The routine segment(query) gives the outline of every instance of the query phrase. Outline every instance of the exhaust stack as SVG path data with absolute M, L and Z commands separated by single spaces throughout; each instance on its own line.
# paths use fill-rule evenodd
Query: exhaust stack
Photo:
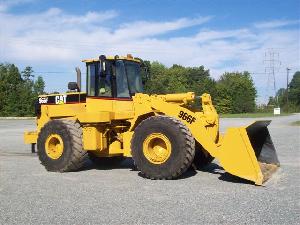
M 75 68 L 77 76 L 77 80 L 78 92 L 82 91 L 81 90 L 81 71 L 79 67 L 77 67 Z

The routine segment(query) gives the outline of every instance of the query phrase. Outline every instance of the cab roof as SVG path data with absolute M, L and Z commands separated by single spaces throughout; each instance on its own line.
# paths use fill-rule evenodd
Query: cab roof
M 132 55 L 131 54 L 127 54 L 127 56 L 106 56 L 106 59 L 111 60 L 115 60 L 116 58 L 122 60 L 135 61 L 133 62 L 141 63 L 141 60 L 137 58 L 132 57 Z M 99 62 L 99 58 L 96 58 L 92 59 L 86 59 L 82 60 L 82 62 L 89 63 L 95 62 Z

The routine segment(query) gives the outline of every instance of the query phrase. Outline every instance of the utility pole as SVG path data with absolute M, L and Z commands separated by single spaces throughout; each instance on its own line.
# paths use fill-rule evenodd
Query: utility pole
M 287 72 L 287 79 L 286 94 L 287 108 L 287 112 L 289 112 L 289 72 L 291 69 L 290 68 L 286 68 Z

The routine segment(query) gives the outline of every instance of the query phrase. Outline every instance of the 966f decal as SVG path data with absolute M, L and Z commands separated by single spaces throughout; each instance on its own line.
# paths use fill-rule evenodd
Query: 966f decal
M 39 104 L 44 104 L 48 103 L 48 97 L 40 97 L 38 100 Z
M 181 118 L 181 119 L 186 121 L 186 122 L 191 124 L 196 121 L 196 118 L 191 115 L 189 115 L 189 114 L 182 111 L 180 111 L 178 117 Z

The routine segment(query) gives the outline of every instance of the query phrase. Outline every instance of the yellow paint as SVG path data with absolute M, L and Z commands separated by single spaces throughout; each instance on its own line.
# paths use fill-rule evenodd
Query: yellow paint
M 172 103 L 168 102 L 164 99 L 159 96 L 150 96 L 143 94 L 137 94 L 134 98 L 134 103 L 136 98 L 138 103 L 134 105 L 136 111 L 146 113 L 144 109 L 148 109 L 150 113 L 155 109 L 160 112 L 166 115 L 179 119 L 178 116 L 181 110 L 182 111 L 195 118 L 195 122 L 190 123 L 185 120 L 181 120 L 189 129 L 195 138 L 212 156 L 216 156 L 217 152 L 217 145 L 216 140 L 218 132 L 219 124 L 215 122 L 218 121 L 218 114 L 214 111 L 209 111 L 207 106 L 205 112 L 201 113 L 196 113 L 192 111 L 177 104 Z M 215 117 L 213 125 L 207 121 L 207 113 L 211 118 Z M 186 96 L 182 95 L 182 100 L 186 98 Z M 177 103 L 181 99 L 176 99 Z M 146 102 L 146 105 L 142 104 L 142 102 Z M 209 108 L 213 108 L 213 104 Z M 209 135 L 214 134 L 214 137 Z M 208 130 L 212 130 L 209 133 Z M 209 104 L 208 102 L 204 104 Z
M 113 100 L 113 113 L 114 113 L 113 117 L 115 120 L 128 119 L 133 118 L 134 116 L 133 105 L 133 101 L 127 101 Z
M 131 140 L 134 133 L 135 132 L 125 132 L 123 133 L 122 134 L 123 150 L 123 155 L 127 157 L 131 157 Z
M 98 157 L 109 157 L 120 156 L 124 156 L 123 152 L 124 152 L 122 148 L 121 149 L 122 144 L 121 142 L 117 140 L 118 141 L 114 141 L 107 147 L 100 151 L 101 150 L 93 151 L 93 153 Z
M 121 60 L 126 60 L 135 62 L 140 63 L 142 62 L 139 59 L 126 56 L 119 56 L 118 59 Z M 82 60 L 82 62 L 89 63 L 95 62 L 99 62 L 99 58 L 96 58 L 92 59 L 86 59 Z M 106 56 L 106 59 L 109 60 L 115 60 L 115 57 L 113 56 Z
M 40 106 L 43 108 L 46 107 L 47 109 L 47 113 L 48 117 L 52 118 L 57 117 L 75 117 L 84 110 L 85 110 L 85 103 L 80 103 L 76 104 L 67 104 L 49 105 L 44 105 Z
M 200 98 L 202 102 L 202 111 L 193 111 L 185 107 L 187 103 L 195 101 L 195 94 L 190 92 L 190 93 L 159 95 L 136 94 L 131 101 L 123 101 L 112 99 L 105 99 L 87 98 L 87 103 L 56 105 L 42 105 L 41 110 L 42 112 L 41 117 L 37 118 L 37 131 L 31 132 L 25 132 L 24 137 L 25 143 L 36 143 L 38 134 L 41 128 L 49 121 L 55 119 L 66 119 L 77 120 L 83 125 L 83 148 L 88 151 L 94 151 L 97 156 L 104 157 L 119 155 L 131 157 L 131 140 L 136 126 L 148 116 L 163 114 L 179 119 L 182 123 L 186 125 L 196 140 L 203 146 L 205 150 L 218 159 L 225 170 L 230 173 L 235 175 L 255 182 L 256 184 L 261 185 L 263 181 L 263 176 L 254 152 L 244 127 L 240 128 L 230 128 L 223 137 L 219 135 L 219 120 L 218 115 L 213 105 L 209 94 L 203 94 Z M 169 141 L 154 133 L 153 135 L 146 139 L 143 145 L 143 150 L 145 155 L 150 162 L 159 164 L 165 162 L 168 158 L 171 151 L 169 145 Z M 114 129 L 117 133 L 119 139 L 109 144 L 107 136 L 109 129 Z M 178 117 L 181 111 L 195 119 L 193 123 Z M 115 121 L 124 121 L 128 121 L 128 125 L 119 126 Z M 155 139 L 160 140 L 158 144 L 155 144 Z M 54 157 L 54 153 L 48 153 Z
M 54 160 L 59 158 L 62 156 L 64 148 L 64 144 L 62 139 L 60 135 L 56 134 L 52 134 L 50 135 L 49 135 L 45 142 L 45 147 L 46 153 L 49 158 L 54 159 Z
M 261 171 L 253 149 L 250 142 L 246 131 L 244 127 L 238 128 L 229 128 L 222 139 L 222 143 L 218 149 L 218 154 L 217 158 L 218 158 L 220 162 L 222 167 L 228 172 L 232 174 L 251 181 L 254 181 L 257 185 L 261 185 L 263 181 L 263 176 Z
M 204 94 L 201 96 L 203 112 L 194 112 L 182 106 L 177 102 L 184 102 L 184 100 L 180 101 L 180 94 L 178 99 L 172 99 L 178 103 L 176 105 L 172 102 L 167 102 L 167 99 L 160 96 L 150 96 L 143 94 L 137 94 L 134 98 L 134 104 L 135 112 L 140 112 L 140 115 L 136 114 L 134 119 L 132 121 L 131 129 L 134 129 L 133 123 L 138 123 L 141 114 L 146 114 L 152 112 L 159 112 L 172 117 L 179 119 L 179 113 L 182 111 L 195 118 L 195 122 L 191 123 L 187 122 L 186 120 L 180 119 L 189 129 L 194 137 L 211 155 L 219 160 L 226 171 L 234 175 L 253 181 L 258 185 L 261 185 L 263 181 L 263 175 L 246 131 L 245 127 L 237 128 L 232 128 L 227 131 L 224 137 L 219 137 L 219 120 L 218 115 L 213 105 L 209 94 Z M 185 99 L 183 94 L 181 99 Z
M 139 93 L 132 97 L 132 101 L 123 101 L 119 99 L 109 99 L 86 97 L 86 103 L 53 105 L 41 105 L 41 116 L 37 118 L 37 131 L 25 132 L 24 137 L 25 143 L 36 143 L 41 128 L 48 122 L 55 119 L 59 119 L 76 120 L 81 124 L 83 133 L 83 149 L 89 151 L 100 157 L 124 156 L 131 157 L 131 141 L 136 127 L 144 120 L 150 116 L 165 115 L 172 117 L 179 120 L 188 128 L 195 140 L 201 144 L 205 150 L 220 161 L 222 167 L 228 172 L 234 175 L 253 181 L 258 185 L 262 185 L 264 178 L 260 166 L 250 142 L 245 127 L 235 128 L 228 129 L 224 136 L 219 135 L 219 117 L 212 103 L 211 96 L 205 93 L 199 98 L 192 92 L 162 95 L 150 95 Z M 143 141 L 143 152 L 146 158 L 152 163 L 157 164 L 161 164 L 167 161 L 171 154 L 172 148 L 171 144 L 168 138 L 160 133 L 155 133 L 150 135 Z M 46 140 L 45 147 L 50 158 L 56 159 L 60 157 L 63 151 L 63 144 L 61 137 L 53 135 Z M 189 109 L 189 104 L 200 99 L 202 106 L 202 110 Z M 119 59 L 132 61 L 140 63 L 140 60 L 133 58 L 129 55 L 126 57 L 119 57 Z M 83 60 L 87 63 L 96 62 L 100 59 Z M 107 60 L 114 60 L 114 57 L 107 56 Z M 79 93 L 68 93 L 65 95 L 77 94 Z M 51 95 L 43 95 L 39 97 L 46 97 Z M 112 139 L 109 135 L 113 132 Z M 56 96 L 59 94 L 54 94 L 51 96 Z
M 185 104 L 189 102 L 194 101 L 195 97 L 195 93 L 193 92 L 189 92 L 185 93 L 170 94 L 162 95 L 158 95 L 156 96 L 162 99 L 167 102 L 181 102 L 185 103 Z
M 160 133 L 152 133 L 144 140 L 143 145 L 143 151 L 144 155 L 148 160 L 149 161 L 154 164 L 162 164 L 166 162 L 169 158 L 171 154 L 171 144 L 168 138 L 164 135 Z
M 38 133 L 35 131 L 27 131 L 29 132 L 24 132 L 24 140 L 25 144 L 37 143 L 37 139 Z
M 117 141 L 112 142 L 109 146 L 109 155 L 122 155 L 123 153 L 123 149 L 121 147 L 121 142 L 117 140 Z
M 113 112 L 113 100 L 109 100 L 96 98 L 87 98 L 86 101 L 86 112 L 90 113 L 90 112 L 94 113 L 101 112 Z
M 82 123 L 99 123 L 110 122 L 112 118 L 112 113 L 110 112 L 105 111 L 103 112 L 84 112 L 77 115 L 77 119 Z
M 88 151 L 89 150 L 93 150 L 91 151 L 97 150 L 101 151 L 102 150 L 106 148 L 107 148 L 106 142 L 106 138 L 103 137 L 103 132 L 96 127 L 90 126 L 86 126 L 82 128 L 83 134 L 83 149 Z

